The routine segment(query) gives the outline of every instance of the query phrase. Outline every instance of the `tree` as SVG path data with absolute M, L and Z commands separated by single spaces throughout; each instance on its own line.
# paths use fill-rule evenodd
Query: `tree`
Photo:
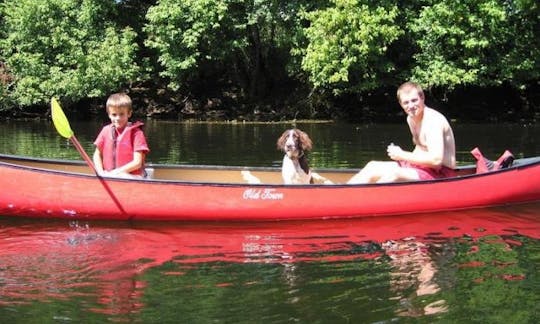
M 489 0 L 472 0 L 444 1 L 440 0 L 422 9 L 409 25 L 419 50 L 414 57 L 418 66 L 413 71 L 414 78 L 428 86 L 438 86 L 452 89 L 457 86 L 499 86 L 507 82 L 517 88 L 522 88 L 540 77 L 540 39 L 538 2 L 529 0 L 513 1 Z
M 316 88 L 331 88 L 335 93 L 346 92 L 359 92 L 372 90 L 384 85 L 383 80 L 394 72 L 394 65 L 386 54 L 390 45 L 402 35 L 403 31 L 396 24 L 396 19 L 398 15 L 398 8 L 387 1 L 339 0 L 332 0 L 330 7 L 307 12 L 302 16 L 309 22 L 309 26 L 304 30 L 308 43 L 306 48 L 297 52 L 303 54 L 302 67 L 309 75 L 309 79 Z
M 120 29 L 113 24 L 115 5 L 115 0 L 54 0 L 44 1 L 22 0 L 12 0 L 4 2 L 3 13 L 4 19 L 2 27 L 5 38 L 0 41 L 0 54 L 13 77 L 14 83 L 7 91 L 15 103 L 21 106 L 39 105 L 48 102 L 51 96 L 60 96 L 72 102 L 85 98 L 100 97 L 128 82 L 132 81 L 137 75 L 138 69 L 134 55 L 137 47 L 134 41 L 135 35 L 130 28 Z
M 225 16 L 227 8 L 223 1 L 207 0 L 198 1 L 194 0 L 181 1 L 169 0 L 162 0 L 148 10 L 147 17 L 148 23 L 144 29 L 148 36 L 145 45 L 158 51 L 158 61 L 163 69 L 159 75 L 169 80 L 169 87 L 174 90 L 179 89 L 183 83 L 190 81 L 197 73 L 197 69 L 207 61 L 216 60 L 219 53 L 216 34 L 221 34 L 221 23 Z M 226 44 L 220 44 L 219 46 L 226 46 Z
M 310 1 L 249 0 L 162 0 L 149 10 L 147 15 L 148 23 L 144 31 L 149 35 L 145 45 L 158 51 L 158 61 L 162 67 L 161 76 L 167 78 L 169 87 L 173 89 L 193 89 L 193 82 L 204 80 L 206 86 L 214 80 L 219 80 L 237 90 L 240 97 L 245 99 L 256 98 L 261 99 L 268 95 L 274 86 L 279 84 L 288 77 L 286 68 L 289 62 L 290 50 L 296 34 L 296 15 L 300 8 Z

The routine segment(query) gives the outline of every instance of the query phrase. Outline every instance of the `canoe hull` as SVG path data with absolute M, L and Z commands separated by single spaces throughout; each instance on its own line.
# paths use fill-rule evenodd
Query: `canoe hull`
M 536 162 L 486 174 L 466 176 L 445 180 L 369 185 L 295 185 L 220 183 L 155 180 L 136 180 L 99 178 L 91 174 L 75 173 L 24 166 L 0 161 L 0 180 L 2 191 L 0 202 L 0 215 L 49 218 L 112 220 L 249 221 L 344 218 L 391 215 L 475 208 L 540 200 L 540 162 Z

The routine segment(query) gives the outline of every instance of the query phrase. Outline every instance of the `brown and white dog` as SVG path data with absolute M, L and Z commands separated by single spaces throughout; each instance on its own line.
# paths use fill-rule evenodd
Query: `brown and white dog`
M 287 130 L 281 135 L 277 141 L 277 148 L 285 153 L 282 164 L 282 177 L 285 184 L 300 184 L 323 183 L 328 184 L 332 183 L 331 181 L 310 170 L 306 154 L 308 152 L 312 149 L 312 141 L 307 134 L 299 129 L 296 128 Z

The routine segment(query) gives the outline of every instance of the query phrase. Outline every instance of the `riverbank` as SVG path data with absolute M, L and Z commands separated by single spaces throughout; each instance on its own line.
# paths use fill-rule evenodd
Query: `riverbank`
M 385 89 L 365 94 L 345 94 L 334 96 L 323 92 L 309 93 L 307 89 L 297 88 L 288 93 L 282 91 L 273 96 L 255 101 L 247 101 L 232 92 L 208 91 L 209 95 L 190 96 L 165 90 L 140 87 L 135 87 L 124 90 L 132 97 L 134 105 L 134 118 L 197 122 L 259 122 L 263 123 L 276 122 L 288 122 L 299 120 L 322 121 L 341 121 L 365 123 L 398 122 L 403 121 L 404 115 L 395 98 L 395 89 Z M 426 104 L 440 111 L 450 119 L 471 122 L 480 121 L 501 122 L 535 122 L 540 119 L 540 85 L 521 93 L 510 87 L 486 88 L 464 88 L 451 91 L 438 89 L 426 90 Z M 92 98 L 76 103 L 63 105 L 69 118 L 75 120 L 85 120 L 105 118 L 104 109 L 105 98 Z M 35 119 L 50 118 L 50 109 L 47 105 L 34 107 L 7 109 L 0 111 L 0 119 Z

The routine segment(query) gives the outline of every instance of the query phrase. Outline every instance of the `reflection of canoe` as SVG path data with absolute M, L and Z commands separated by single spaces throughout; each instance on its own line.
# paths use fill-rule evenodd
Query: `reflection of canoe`
M 72 221 L 68 226 L 62 221 L 48 221 L 0 219 L 0 258 L 8 256 L 21 257 L 34 255 L 41 261 L 46 261 L 45 255 L 52 254 L 62 257 L 77 257 L 84 249 L 89 261 L 111 264 L 118 263 L 114 268 L 122 268 L 121 264 L 146 260 L 145 265 L 140 264 L 141 269 L 161 264 L 174 259 L 181 263 L 191 263 L 217 261 L 230 262 L 288 262 L 318 260 L 335 261 L 348 259 L 353 256 L 370 258 L 370 251 L 376 256 L 381 252 L 357 248 L 368 243 L 381 244 L 388 241 L 397 241 L 413 237 L 415 241 L 426 244 L 464 237 L 475 239 L 480 237 L 496 235 L 510 236 L 519 235 L 540 240 L 540 221 L 537 215 L 540 208 L 540 202 L 505 207 L 499 207 L 445 212 L 434 214 L 427 213 L 396 216 L 304 222 L 291 221 L 275 222 L 191 222 L 175 223 L 153 222 L 128 223 L 122 222 L 98 222 Z M 77 262 L 66 262 L 63 266 L 74 266 Z
M 2 190 L 0 198 L 0 215 L 51 218 L 129 220 L 222 220 L 233 221 L 341 218 L 403 214 L 483 207 L 540 200 L 540 157 L 516 160 L 513 167 L 482 174 L 474 174 L 474 166 L 459 167 L 458 177 L 433 181 L 425 181 L 390 184 L 358 185 L 341 185 L 358 170 L 318 170 L 318 173 L 338 184 L 330 185 L 280 185 L 280 173 L 278 168 L 250 168 L 240 167 L 152 165 L 154 176 L 152 180 L 135 180 L 104 178 L 96 178 L 87 166 L 78 162 L 37 159 L 0 155 L 0 183 Z M 251 176 L 261 179 L 261 184 L 248 183 Z
M 212 262 L 290 264 L 300 262 L 335 262 L 376 259 L 387 254 L 381 244 L 390 241 L 422 244 L 441 243 L 453 238 L 475 239 L 486 236 L 500 235 L 509 244 L 513 244 L 516 234 L 540 240 L 540 221 L 537 217 L 540 203 L 513 206 L 448 212 L 440 214 L 421 214 L 372 218 L 301 222 L 261 222 L 251 223 L 229 222 L 188 222 L 182 223 L 140 222 L 134 223 L 73 221 L 68 224 L 63 221 L 0 219 L 0 260 L 3 285 L 0 291 L 0 306 L 59 298 L 89 298 L 95 294 L 100 298 L 96 311 L 114 314 L 131 313 L 142 307 L 141 296 L 146 284 L 139 275 L 148 269 L 172 262 L 187 266 L 180 269 L 188 269 L 195 264 Z M 166 276 L 181 276 L 182 272 L 164 272 Z

